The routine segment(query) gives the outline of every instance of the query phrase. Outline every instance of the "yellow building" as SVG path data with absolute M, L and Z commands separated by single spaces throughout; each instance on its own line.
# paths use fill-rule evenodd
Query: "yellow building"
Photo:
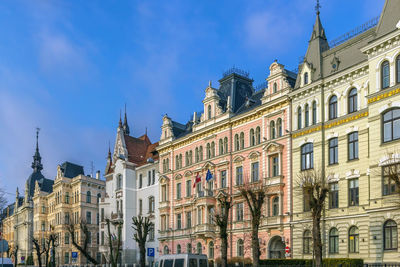
M 292 121 L 293 163 L 294 191 L 299 190 L 297 175 L 305 170 L 314 169 L 323 171 L 330 190 L 322 224 L 324 251 L 324 256 L 331 258 L 363 258 L 365 262 L 386 263 L 399 262 L 398 235 L 398 225 L 400 221 L 400 212 L 396 186 L 383 175 L 385 166 L 400 163 L 399 149 L 400 141 L 400 5 L 398 0 L 386 0 L 381 16 L 368 22 L 350 33 L 332 42 L 328 43 L 320 18 L 318 9 L 315 23 L 307 51 L 303 61 L 300 65 L 295 88 L 291 94 L 292 100 Z M 302 193 L 293 193 L 293 246 L 292 251 L 294 258 L 312 258 L 311 233 L 312 225 L 311 216 Z
M 90 235 L 88 248 L 90 255 L 100 261 L 100 254 L 98 253 L 99 239 L 99 212 L 98 207 L 100 199 L 104 197 L 105 187 L 105 181 L 100 180 L 100 173 L 96 172 L 96 177 L 84 176 L 83 167 L 69 162 L 65 162 L 57 167 L 57 176 L 54 182 L 52 193 L 41 191 L 39 186 L 36 186 L 33 201 L 34 210 L 33 221 L 34 236 L 42 245 L 49 233 L 54 233 L 57 237 L 56 262 L 57 266 L 67 264 L 84 264 L 88 263 L 86 257 L 80 253 L 72 244 L 72 238 L 68 230 L 68 226 L 72 223 L 75 227 L 75 236 L 81 246 L 83 246 L 84 238 L 83 232 L 79 229 L 79 224 L 82 220 L 88 224 Z M 72 258 L 72 252 L 78 252 L 78 258 Z M 33 252 L 35 263 L 37 263 L 35 252 Z

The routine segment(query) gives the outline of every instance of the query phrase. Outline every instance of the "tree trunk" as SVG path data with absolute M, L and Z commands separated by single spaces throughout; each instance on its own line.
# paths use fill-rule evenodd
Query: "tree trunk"
M 315 213 L 313 216 L 313 247 L 315 259 L 315 266 L 317 267 L 321 267 L 322 265 L 322 249 L 321 230 L 320 222 L 321 218 L 321 210 L 320 208 L 316 208 Z
M 259 219 L 255 218 L 254 218 L 253 217 L 252 226 L 252 256 L 253 266 L 259 267 L 260 249 L 258 237 L 259 221 Z
M 227 254 L 228 246 L 227 233 L 226 229 L 221 229 L 221 263 L 222 267 L 227 267 Z
M 139 242 L 140 258 L 140 267 L 145 267 L 146 255 L 145 242 L 141 242 L 140 244 Z

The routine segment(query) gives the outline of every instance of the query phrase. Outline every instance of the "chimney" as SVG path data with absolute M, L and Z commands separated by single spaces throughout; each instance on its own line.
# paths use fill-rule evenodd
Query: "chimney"
M 98 179 L 99 181 L 100 177 L 100 171 L 99 169 L 96 173 L 96 179 Z

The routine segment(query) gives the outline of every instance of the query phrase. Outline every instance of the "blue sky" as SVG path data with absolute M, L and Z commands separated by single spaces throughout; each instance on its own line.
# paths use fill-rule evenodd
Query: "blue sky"
M 147 126 L 149 135 L 154 142 L 159 138 L 162 115 L 166 113 L 176 121 L 186 122 L 194 111 L 201 110 L 204 91 L 210 79 L 216 87 L 223 71 L 234 65 L 249 72 L 256 84 L 263 82 L 268 74 L 268 68 L 275 58 L 289 69 L 297 68 L 299 56 L 304 55 L 315 18 L 315 0 L 209 0 L 197 1 L 185 0 L 155 1 L 137 0 L 33 1 L 0 1 L 0 186 L 12 194 L 17 186 L 22 188 L 31 171 L 30 165 L 34 151 L 35 127 L 41 127 L 40 146 L 45 176 L 54 179 L 56 171 L 56 166 L 66 160 L 83 165 L 86 172 L 90 172 L 90 162 L 103 173 L 108 142 L 113 144 L 120 112 L 126 102 L 129 122 L 134 137 L 143 134 Z M 379 15 L 383 6 L 384 0 L 321 0 L 321 19 L 330 40 Z

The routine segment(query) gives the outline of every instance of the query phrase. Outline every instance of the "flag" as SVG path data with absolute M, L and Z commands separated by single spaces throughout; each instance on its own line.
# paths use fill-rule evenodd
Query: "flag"
M 193 185 L 193 188 L 195 188 L 197 184 L 201 182 L 201 177 L 199 176 L 199 172 L 195 178 L 195 181 Z
M 206 180 L 207 182 L 214 178 L 210 170 L 208 169 L 206 176 Z

